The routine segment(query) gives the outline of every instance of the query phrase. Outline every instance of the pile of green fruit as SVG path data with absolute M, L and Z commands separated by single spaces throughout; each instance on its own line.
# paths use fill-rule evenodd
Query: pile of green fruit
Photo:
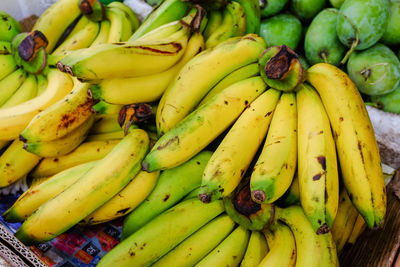
M 99 266 L 239 266 L 339 266 L 338 254 L 347 242 L 353 244 L 364 228 L 382 228 L 386 212 L 386 191 L 377 143 L 360 90 L 367 101 L 375 101 L 386 111 L 397 112 L 400 87 L 400 62 L 391 49 L 400 43 L 397 27 L 399 4 L 381 0 L 331 2 L 337 9 L 320 0 L 265 1 L 260 7 L 258 0 L 162 0 L 142 23 L 128 6 L 116 1 L 106 5 L 96 0 L 58 0 L 39 19 L 30 33 L 21 33 L 17 22 L 7 15 L 13 30 L 1 37 L 4 64 L 0 66 L 0 102 L 0 140 L 2 147 L 0 158 L 0 187 L 9 186 L 27 176 L 31 187 L 2 215 L 7 222 L 24 222 L 14 236 L 27 245 L 49 241 L 78 224 L 82 226 L 103 223 L 126 215 L 121 242 L 99 262 Z M 18 97 L 22 88 L 31 93 L 24 98 Z M 0 21 L 0 27 L 7 28 L 6 22 Z

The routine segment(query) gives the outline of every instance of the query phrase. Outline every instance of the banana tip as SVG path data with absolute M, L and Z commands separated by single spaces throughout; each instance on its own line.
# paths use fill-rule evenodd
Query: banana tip
M 199 194 L 198 196 L 201 202 L 202 201 L 204 203 L 210 203 L 211 201 L 211 195 L 204 193 Z
M 329 226 L 325 223 L 317 229 L 316 234 L 318 235 L 325 234 L 329 232 L 330 232 L 330 230 Z
M 150 166 L 148 162 L 144 161 L 143 160 L 141 166 L 142 164 L 142 170 L 147 172 L 151 172 L 149 170 Z
M 265 193 L 261 190 L 255 190 L 253 191 L 252 192 L 252 196 L 254 201 L 258 203 L 260 203 L 264 202 L 264 201 L 266 197 Z

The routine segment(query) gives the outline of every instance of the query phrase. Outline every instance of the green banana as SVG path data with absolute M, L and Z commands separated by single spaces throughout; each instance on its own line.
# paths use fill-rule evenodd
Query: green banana
M 3 11 L 0 11 L 0 41 L 6 41 L 11 42 L 15 35 L 23 31 L 22 30 L 21 25 L 12 16 L 7 13 Z
M 67 230 L 84 218 L 120 191 L 140 170 L 140 163 L 148 149 L 149 141 L 146 131 L 137 129 L 130 132 L 107 156 L 102 159 L 89 171 L 85 174 L 75 183 L 70 186 L 55 197 L 48 201 L 43 205 L 25 221 L 15 234 L 16 237 L 25 244 L 29 244 L 48 241 Z
M 142 227 L 153 218 L 172 206 L 182 199 L 185 195 L 200 185 L 203 171 L 210 158 L 212 153 L 208 151 L 203 151 L 194 157 L 181 165 L 174 168 L 163 171 L 160 176 L 156 186 L 152 192 L 141 205 L 134 210 L 125 218 L 122 231 L 122 239 L 125 239 Z
M 260 1 L 258 0 L 233 0 L 235 1 L 239 3 L 240 3 L 244 10 L 246 15 L 246 29 L 245 34 L 253 33 L 258 34 L 259 34 L 260 30 L 261 11 L 260 6 Z
M 246 252 L 240 265 L 242 267 L 255 267 L 259 265 L 262 260 L 266 255 L 268 252 L 268 247 L 267 242 L 265 237 L 261 232 L 257 231 L 252 231 L 246 251 Z
M 118 118 L 118 114 L 98 114 L 100 115 L 96 115 L 95 122 L 93 126 L 90 130 L 90 134 L 97 134 L 108 133 L 122 130 L 121 126 L 119 125 Z
M 7 55 L 11 54 L 11 42 L 7 41 L 1 41 L 0 39 L 0 55 Z
M 125 12 L 132 26 L 132 31 L 134 32 L 138 29 L 140 25 L 140 21 L 138 17 L 133 11 L 131 8 L 126 5 L 122 3 L 117 1 L 114 1 L 107 5 L 108 7 L 117 8 Z
M 227 88 L 219 94 L 215 96 L 208 102 L 194 111 L 160 138 L 142 163 L 143 169 L 149 171 L 161 170 L 176 166 L 184 162 L 200 151 L 210 143 L 228 127 L 239 116 L 243 109 L 262 93 L 267 87 L 260 77 L 253 77 L 234 84 Z
M 221 201 L 216 201 L 209 204 L 204 204 L 199 200 L 193 199 L 189 199 L 174 206 L 149 222 L 136 232 L 125 239 L 104 256 L 98 263 L 97 267 L 112 266 L 147 266 L 153 263 L 167 253 L 186 238 L 220 214 L 224 211 L 223 205 Z
M 222 214 L 205 225 L 182 242 L 172 250 L 152 265 L 154 267 L 171 266 L 180 267 L 193 266 L 209 253 L 222 241 L 231 233 L 235 226 L 235 222 L 226 214 Z
M 111 115 L 112 114 L 114 115 L 119 114 L 121 109 L 122 109 L 123 105 L 115 104 L 111 104 L 104 101 L 99 101 L 99 102 L 94 105 L 93 105 L 92 109 L 98 114 L 107 114 Z
M 208 18 L 208 22 L 205 29 L 203 33 L 204 39 L 207 40 L 214 31 L 220 26 L 223 19 L 223 14 L 221 10 L 211 10 L 209 13 Z
M 238 266 L 240 263 L 246 251 L 247 246 L 250 235 L 250 231 L 239 225 L 231 234 L 227 237 L 213 250 L 204 258 L 194 266 L 198 267 L 219 266 Z

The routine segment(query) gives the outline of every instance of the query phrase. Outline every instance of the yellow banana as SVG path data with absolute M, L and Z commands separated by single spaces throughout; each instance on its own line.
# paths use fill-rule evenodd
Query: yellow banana
M 119 140 L 109 140 L 105 141 L 97 141 L 85 142 L 81 144 L 75 149 L 71 152 L 65 155 L 58 157 L 50 157 L 44 158 L 30 175 L 33 177 L 38 177 L 49 176 L 54 175 L 62 171 L 81 164 L 92 161 L 101 159 L 106 155 L 118 144 Z
M 297 93 L 298 118 L 298 172 L 300 195 L 300 201 L 304 211 L 313 228 L 317 233 L 322 234 L 330 229 L 333 223 L 338 209 L 339 200 L 339 184 L 337 160 L 335 145 L 328 117 L 318 94 L 312 87 L 306 84 L 300 84 Z
M 2 215 L 8 222 L 14 222 L 23 221 L 27 218 L 42 205 L 47 201 L 56 196 L 78 180 L 88 171 L 96 165 L 96 160 L 69 168 L 54 175 L 39 183 L 34 184 L 18 198 L 16 202 Z
M 90 46 L 96 46 L 102 44 L 104 44 L 108 42 L 108 38 L 110 30 L 110 21 L 106 20 L 103 20 L 102 22 L 101 20 L 99 32 L 97 36 L 94 40 Z
M 0 54 L 0 80 L 1 80 L 13 72 L 17 69 L 17 66 L 14 59 L 13 55 L 6 55 Z
M 175 33 L 182 28 L 182 21 L 180 20 L 176 20 L 161 26 L 147 33 L 135 40 L 135 41 L 142 42 L 157 41 L 162 40 L 168 37 L 172 34 Z
M 2 108 L 6 108 L 18 105 L 31 99 L 37 96 L 37 81 L 34 75 L 30 74 L 25 80 L 22 84 L 17 90 L 1 107 Z
M 335 66 L 324 63 L 319 63 L 308 69 L 306 79 L 318 91 L 330 120 L 338 154 L 344 184 L 349 194 L 351 200 L 370 228 L 376 228 L 382 226 L 386 211 L 386 190 L 384 182 L 379 151 L 371 123 L 363 101 L 357 88 L 348 75 Z
M 157 112 L 156 119 L 157 128 L 159 135 L 164 134 L 190 113 L 198 104 L 211 88 L 228 74 L 241 67 L 257 61 L 261 53 L 265 48 L 265 42 L 261 37 L 254 35 L 247 35 L 243 37 L 234 38 L 223 43 L 214 49 L 204 51 L 193 58 L 182 68 L 179 74 L 167 89 L 160 101 Z
M 164 92 L 170 83 L 185 64 L 204 48 L 204 41 L 201 33 L 194 33 L 189 40 L 187 47 L 180 61 L 172 67 L 165 71 L 156 74 L 124 79 L 109 79 L 103 80 L 100 84 L 92 86 L 91 89 L 94 98 L 99 98 L 109 103 L 116 104 L 122 104 L 141 103 L 152 102 L 158 100 Z
M 43 75 L 36 75 L 37 83 L 37 96 L 40 96 L 47 88 L 48 83 L 47 78 L 47 76 L 42 74 Z
M 110 29 L 108 37 L 107 43 L 113 43 L 124 42 L 128 40 L 132 34 L 133 32 L 131 23 L 128 18 L 124 11 L 123 11 L 118 8 L 111 8 L 107 6 L 105 14 L 107 19 L 110 21 Z
M 115 115 L 119 114 L 121 109 L 122 109 L 123 105 L 115 104 L 111 104 L 104 101 L 100 101 L 93 106 L 93 110 L 98 114 L 104 114 Z
M 240 265 L 242 267 L 255 267 L 259 266 L 259 265 L 268 252 L 268 247 L 267 242 L 265 237 L 261 232 L 257 231 L 252 231 L 246 251 L 246 252 Z
M 85 141 L 89 142 L 98 141 L 102 141 L 117 140 L 121 140 L 125 135 L 124 131 L 122 130 L 113 132 L 108 133 L 94 134 L 89 135 L 85 140 Z
M 92 225 L 107 222 L 125 215 L 129 213 L 144 201 L 151 192 L 155 186 L 159 176 L 159 172 L 155 172 L 149 173 L 141 171 L 117 194 L 112 198 L 89 215 L 80 222 L 83 224 L 87 224 Z
M 93 115 L 91 109 L 94 103 L 91 95 L 88 95 L 88 89 L 90 84 L 80 82 L 76 80 L 74 82 L 74 86 L 71 92 L 63 98 L 35 116 L 30 122 L 28 126 L 21 132 L 20 136 L 26 143 L 37 142 L 50 141 L 61 138 L 69 134 L 82 125 L 89 117 Z
M 187 238 L 176 247 L 152 265 L 153 267 L 171 266 L 180 267 L 193 266 L 210 252 L 222 241 L 229 235 L 236 225 L 229 216 L 225 214 L 222 214 L 205 225 Z
M 333 223 L 332 229 L 332 236 L 335 243 L 338 251 L 340 252 L 343 248 L 347 241 L 352 231 L 358 215 L 359 214 L 353 205 L 349 198 L 347 191 L 344 188 L 341 193 L 339 202 L 339 206 L 336 217 Z
M 297 172 L 296 172 L 291 184 L 289 188 L 281 198 L 277 200 L 279 206 L 286 207 L 299 203 L 300 200 L 299 183 Z
M 216 217 L 224 211 L 222 201 L 216 201 L 207 205 L 196 199 L 189 199 L 174 206 L 170 209 L 161 214 L 152 220 L 136 232 L 125 239 L 104 256 L 97 265 L 98 267 L 113 266 L 147 266 L 155 262 L 200 228 Z
M 18 105 L 0 110 L 0 140 L 12 140 L 18 138 L 20 133 L 29 123 L 32 118 L 37 114 L 62 98 L 70 92 L 73 86 L 73 82 L 69 76 L 57 70 L 49 70 L 47 88 L 38 96 L 30 100 Z
M 134 32 L 138 29 L 140 25 L 140 21 L 138 17 L 130 7 L 120 2 L 116 1 L 112 2 L 107 5 L 108 7 L 117 8 L 123 11 L 126 15 L 130 22 L 132 26 L 132 31 Z
M 97 162 L 95 166 L 86 173 L 76 182 L 43 205 L 25 221 L 14 235 L 25 244 L 30 244 L 38 242 L 44 242 L 52 239 L 70 228 L 106 202 L 121 190 L 140 170 L 140 163 L 147 152 L 149 143 L 147 134 L 143 130 L 137 129 L 132 131 L 105 157 Z
M 99 114 L 101 115 L 96 115 L 95 120 L 95 122 L 93 126 L 90 130 L 90 134 L 97 134 L 108 133 L 122 130 L 121 126 L 119 124 L 118 119 L 118 115 L 116 114 Z
M 366 226 L 365 220 L 363 218 L 359 213 L 357 217 L 357 218 L 347 242 L 354 245 L 357 239 L 362 233 L 365 230 Z
M 245 253 L 250 235 L 250 231 L 239 225 L 231 234 L 227 237 L 213 250 L 210 253 L 194 266 L 198 267 L 217 266 L 238 266 L 240 263 Z
M 336 247 L 330 232 L 318 235 L 313 229 L 310 223 L 304 213 L 301 207 L 297 206 L 290 206 L 289 208 L 281 209 L 275 206 L 275 213 L 276 219 L 281 221 L 288 225 L 294 235 L 296 244 L 296 266 L 305 266 L 309 267 L 314 266 L 318 267 L 321 266 L 337 266 L 338 262 L 337 256 Z
M 235 70 L 229 74 L 225 77 L 213 87 L 201 101 L 198 106 L 200 106 L 205 103 L 211 98 L 215 95 L 219 93 L 227 87 L 234 83 L 239 81 L 245 79 L 256 76 L 260 74 L 258 63 L 252 63 Z
M 258 266 L 261 267 L 279 266 L 282 267 L 290 267 L 295 266 L 296 260 L 296 244 L 295 239 L 291 230 L 285 225 L 281 223 L 277 222 L 267 229 L 263 230 L 263 232 L 267 240 L 269 250 Z
M 250 189 L 252 193 L 252 199 L 258 203 L 272 203 L 284 194 L 287 190 L 292 182 L 295 172 L 297 164 L 297 117 L 296 98 L 294 93 L 283 93 L 281 96 L 273 114 L 264 146 L 251 175 L 250 184 Z
M 12 144 L 8 147 L 0 157 L 0 187 L 4 187 L 9 185 L 21 178 L 30 172 L 40 161 L 41 157 L 34 154 L 28 152 L 23 149 L 23 142 L 18 140 L 14 140 Z
M 65 155 L 73 150 L 81 144 L 87 136 L 90 129 L 93 124 L 94 120 L 94 115 L 92 115 L 80 126 L 74 130 L 70 133 L 60 138 L 49 141 L 28 142 L 24 142 L 24 149 L 30 152 L 43 157 L 53 157 Z
M 236 121 L 213 154 L 204 171 L 199 195 L 200 199 L 206 202 L 212 201 L 228 195 L 235 189 L 243 177 L 253 158 L 266 135 L 276 105 L 280 96 L 280 92 L 271 88 L 254 100 L 245 110 Z
M 0 153 L 3 153 L 4 148 L 6 148 L 10 143 L 10 141 L 0 141 Z
M 33 27 L 32 31 L 37 30 L 41 31 L 46 37 L 48 41 L 48 44 L 45 51 L 49 54 L 54 48 L 58 40 L 67 28 L 81 13 L 79 7 L 79 0 L 60 0 L 53 4 L 42 14 Z
M 0 81 L 0 107 L 14 94 L 23 83 L 28 75 L 27 75 L 23 69 L 20 68 L 10 74 Z
M 227 88 L 219 94 L 215 96 L 208 102 L 194 111 L 159 139 L 145 159 L 142 163 L 143 170 L 154 171 L 170 168 L 179 165 L 192 157 L 200 151 L 210 143 L 228 127 L 238 117 L 245 107 L 261 94 L 267 87 L 260 77 L 253 77 L 234 84 Z

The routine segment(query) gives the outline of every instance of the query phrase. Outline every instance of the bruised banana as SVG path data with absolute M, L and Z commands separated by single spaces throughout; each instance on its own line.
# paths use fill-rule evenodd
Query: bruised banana
M 69 76 L 57 70 L 50 69 L 47 78 L 47 87 L 40 95 L 30 100 L 15 106 L 3 109 L 0 109 L 0 131 L 1 133 L 0 140 L 12 140 L 17 138 L 21 132 L 29 123 L 34 116 L 40 112 L 61 99 L 70 92 L 73 87 L 73 82 Z
M 266 135 L 276 105 L 280 96 L 280 92 L 274 89 L 269 89 L 253 101 L 238 118 L 213 154 L 204 171 L 201 187 L 199 191 L 199 196 L 202 201 L 207 202 L 229 195 L 237 186 L 244 175 L 253 158 Z
M 96 165 L 96 160 L 79 165 L 70 168 L 60 172 L 40 183 L 32 186 L 20 196 L 17 200 L 2 216 L 9 222 L 16 222 L 23 221 L 27 218 L 42 205 L 47 201 L 56 196 L 78 180 L 88 171 Z
M 25 102 L 37 96 L 37 81 L 35 75 L 30 74 L 25 80 L 22 84 L 17 90 L 1 107 L 1 108 L 5 108 L 12 107 Z
M 333 225 L 338 208 L 339 200 L 339 181 L 336 151 L 329 120 L 323 105 L 317 92 L 310 86 L 306 84 L 300 84 L 297 93 L 298 119 L 298 174 L 300 194 L 300 201 L 304 211 L 313 228 L 317 233 L 322 234 L 329 230 Z
M 265 236 L 259 231 L 252 231 L 251 234 L 245 254 L 240 265 L 242 267 L 252 267 L 259 266 L 260 263 L 267 254 L 268 252 L 268 245 Z
M 43 205 L 25 221 L 14 235 L 25 244 L 30 244 L 40 242 L 44 242 L 52 239 L 70 228 L 106 202 L 121 190 L 140 170 L 140 163 L 148 150 L 149 140 L 146 132 L 139 129 L 132 131 L 110 152 L 76 182 Z
M 265 42 L 262 38 L 255 35 L 246 35 L 246 36 L 234 38 L 221 44 L 213 49 L 206 50 L 196 56 L 187 63 L 167 89 L 160 101 L 156 116 L 156 122 L 158 134 L 162 135 L 167 132 L 191 112 L 208 92 L 214 86 L 227 75 L 233 71 L 241 67 L 257 61 L 259 56 L 266 46 Z
M 35 169 L 30 175 L 33 177 L 42 177 L 54 175 L 62 171 L 78 165 L 103 158 L 106 155 L 118 144 L 119 140 L 108 140 L 104 141 L 96 141 L 84 142 L 71 152 L 65 155 L 57 157 L 49 157 L 45 158 L 39 163 Z
M 116 104 L 124 104 L 153 102 L 159 99 L 170 83 L 185 64 L 204 48 L 204 41 L 201 33 L 194 33 L 189 40 L 187 47 L 180 61 L 167 70 L 156 74 L 130 78 L 120 79 L 109 79 L 103 80 L 100 84 L 91 86 L 91 90 L 94 98 L 103 100 L 109 103 Z
M 85 218 L 79 223 L 91 225 L 98 224 L 113 220 L 129 213 L 144 201 L 149 194 L 151 193 L 157 182 L 159 176 L 159 172 L 155 172 L 149 173 L 141 171 L 116 195 Z
M 335 66 L 324 63 L 319 63 L 308 69 L 306 78 L 309 83 L 318 91 L 327 113 L 331 124 L 338 154 L 344 184 L 355 207 L 364 218 L 369 228 L 376 228 L 382 226 L 385 217 L 386 209 L 386 191 L 381 164 L 380 155 L 372 126 L 363 101 L 357 88 L 348 75 Z
M 154 189 L 144 202 L 134 210 L 125 218 L 123 226 L 121 239 L 125 239 L 130 235 L 134 233 L 152 219 L 181 200 L 184 196 L 194 189 L 199 187 L 201 182 L 201 178 L 205 167 L 210 158 L 212 153 L 208 151 L 203 151 L 194 157 L 181 165 L 171 169 L 166 170 L 162 172 Z
M 176 166 L 184 162 L 192 157 L 204 148 L 226 129 L 242 112 L 246 106 L 261 94 L 267 87 L 260 77 L 253 77 L 234 84 L 212 98 L 205 104 L 190 114 L 162 136 L 156 143 L 150 152 L 142 163 L 143 170 L 151 171 L 162 170 Z
M 294 93 L 283 93 L 280 98 L 273 114 L 264 146 L 251 175 L 250 186 L 253 200 L 258 203 L 272 203 L 284 194 L 291 184 L 296 169 L 297 161 L 297 117 L 296 98 Z
M 104 256 L 98 263 L 97 267 L 112 266 L 146 266 L 155 262 L 192 234 L 224 211 L 222 201 L 216 201 L 209 204 L 205 204 L 196 199 L 190 199 L 176 205 L 158 216 L 134 233 L 120 243 Z
M 231 233 L 235 226 L 235 224 L 229 216 L 225 214 L 222 214 L 208 223 L 183 241 L 176 247 L 152 265 L 153 267 L 171 266 L 180 267 L 193 266 L 209 253 L 222 241 Z

